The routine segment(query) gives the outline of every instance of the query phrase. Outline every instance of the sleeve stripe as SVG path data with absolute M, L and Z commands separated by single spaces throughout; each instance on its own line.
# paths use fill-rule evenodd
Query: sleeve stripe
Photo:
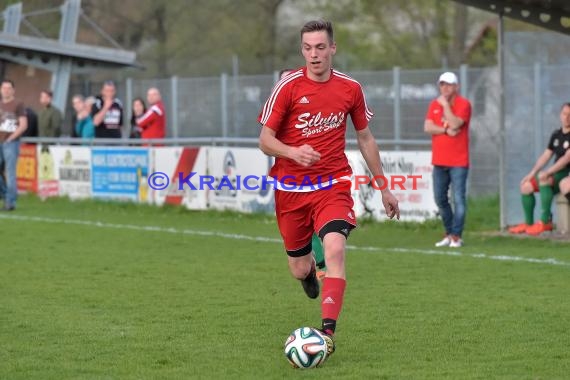
M 333 73 L 339 77 L 353 82 L 357 84 L 358 84 L 359 87 L 363 95 L 364 102 L 365 108 L 365 114 L 367 121 L 370 121 L 374 115 L 374 114 L 370 109 L 367 104 L 366 100 L 366 96 L 364 92 L 360 83 L 347 75 L 338 71 L 334 70 L 333 69 Z
M 290 74 L 278 82 L 277 83 L 272 91 L 271 95 L 266 102 L 263 108 L 260 123 L 265 126 L 271 114 L 273 107 L 275 104 L 278 95 L 281 90 L 285 85 L 293 80 L 302 76 L 302 70 L 297 71 L 297 72 Z

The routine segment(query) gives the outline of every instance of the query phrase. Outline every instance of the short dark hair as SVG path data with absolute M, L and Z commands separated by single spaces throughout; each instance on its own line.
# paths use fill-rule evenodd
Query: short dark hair
M 41 93 L 45 93 L 46 94 L 51 98 L 53 98 L 53 92 L 49 90 L 44 89 L 44 90 L 41 91 Z
M 111 86 L 116 87 L 114 81 L 110 80 L 106 80 L 105 82 L 104 80 L 103 86 Z
M 1 82 L 1 84 L 7 83 L 11 85 L 14 89 L 15 87 L 15 85 L 13 81 L 9 79 L 3 79 Z
M 565 102 L 567 103 L 563 103 L 561 107 L 561 111 L 564 107 L 570 107 L 570 102 Z
M 334 41 L 333 27 L 331 21 L 321 20 L 313 20 L 306 23 L 301 30 L 301 39 L 305 33 L 320 31 L 326 31 L 328 36 L 331 43 Z

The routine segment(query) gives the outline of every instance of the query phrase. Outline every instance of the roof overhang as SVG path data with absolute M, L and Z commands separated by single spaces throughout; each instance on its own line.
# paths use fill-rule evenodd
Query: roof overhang
M 453 1 L 481 9 L 499 14 L 506 17 L 529 23 L 551 30 L 566 34 L 570 34 L 570 0 L 453 0 Z
M 99 69 L 106 69 L 130 67 L 143 68 L 136 60 L 136 53 L 130 51 L 73 43 L 63 43 L 57 40 L 18 35 L 12 35 L 0 32 L 0 59 L 53 71 L 57 64 L 63 60 L 72 60 L 72 71 L 89 71 Z

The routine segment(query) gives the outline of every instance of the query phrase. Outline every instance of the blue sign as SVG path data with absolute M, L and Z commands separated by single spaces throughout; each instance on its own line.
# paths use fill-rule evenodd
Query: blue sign
M 148 149 L 144 148 L 92 148 L 92 193 L 94 197 L 99 197 L 134 200 L 135 201 L 139 200 L 142 192 L 146 189 L 146 178 L 148 174 L 149 159 Z

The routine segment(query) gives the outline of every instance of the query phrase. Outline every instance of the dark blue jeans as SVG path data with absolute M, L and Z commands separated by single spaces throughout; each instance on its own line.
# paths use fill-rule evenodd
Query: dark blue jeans
M 438 207 L 446 233 L 450 235 L 462 236 L 464 226 L 466 211 L 466 185 L 469 168 L 465 167 L 434 166 L 433 171 L 433 182 L 435 202 Z M 448 195 L 450 184 L 453 196 L 453 210 L 450 204 Z
M 17 187 L 16 178 L 17 162 L 19 154 L 20 143 L 19 139 L 15 141 L 0 143 L 0 168 L 5 167 L 5 179 L 0 175 L 0 197 L 4 198 L 5 206 L 8 207 L 15 207 L 17 196 Z

